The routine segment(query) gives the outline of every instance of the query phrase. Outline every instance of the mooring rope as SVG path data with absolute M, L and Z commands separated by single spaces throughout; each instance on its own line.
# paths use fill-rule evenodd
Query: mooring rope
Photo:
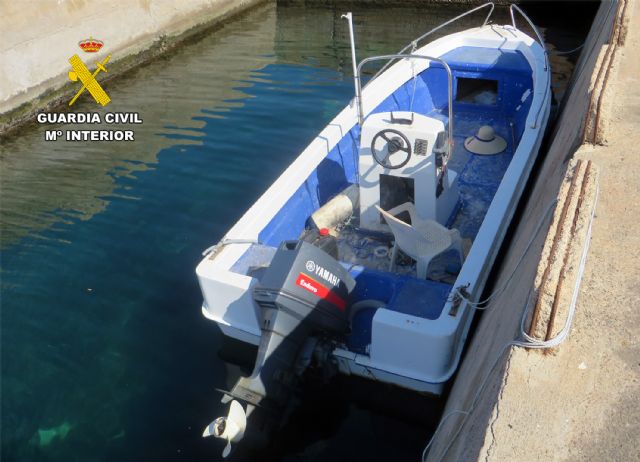
M 440 422 L 422 453 L 422 462 L 425 462 L 427 454 L 443 424 L 453 415 L 460 414 L 464 416 L 457 430 L 443 451 L 438 461 L 442 461 L 462 430 L 468 418 L 473 412 L 495 368 L 503 354 L 511 347 L 519 347 L 531 349 L 545 349 L 557 347 L 568 337 L 574 319 L 579 291 L 586 264 L 586 260 L 591 238 L 593 220 L 595 213 L 599 191 L 598 183 L 596 182 L 595 202 L 593 207 L 577 274 L 571 301 L 564 326 L 556 336 L 548 340 L 538 340 L 528 335 L 525 331 L 524 326 L 529 313 L 532 291 L 529 292 L 520 324 L 520 336 L 523 340 L 516 339 L 504 345 L 494 360 L 476 393 L 468 410 L 453 410 L 446 414 Z M 531 243 L 531 240 L 525 252 Z
M 202 252 L 202 256 L 207 256 L 218 251 L 222 247 L 232 244 L 252 244 L 256 245 L 261 243 L 255 239 L 241 239 L 225 238 L 216 244 L 209 247 Z
M 565 51 L 561 51 L 553 50 L 549 53 L 551 54 L 556 55 L 566 55 L 571 54 L 583 48 L 585 44 L 586 43 L 584 43 L 579 46 L 571 50 Z
M 483 300 L 476 302 L 471 301 L 468 294 L 464 292 L 465 286 L 459 286 L 453 289 L 453 294 L 449 301 L 453 301 L 457 297 L 478 310 L 482 310 L 487 308 L 487 306 L 482 306 L 487 304 L 506 290 L 532 246 L 550 213 L 554 208 L 558 201 L 557 197 L 550 203 L 539 221 L 533 234 L 511 273 L 504 283 L 491 293 L 488 297 Z

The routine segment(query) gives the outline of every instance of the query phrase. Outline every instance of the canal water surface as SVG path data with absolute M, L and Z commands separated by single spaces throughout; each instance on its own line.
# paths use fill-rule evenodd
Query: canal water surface
M 161 59 L 105 84 L 113 103 L 99 110 L 87 96 L 74 105 L 74 111 L 138 112 L 144 123 L 135 126 L 135 143 L 44 142 L 44 129 L 72 127 L 30 125 L 0 144 L 1 240 L 2 461 L 62 461 L 219 460 L 223 442 L 199 438 L 204 426 L 222 411 L 216 387 L 225 388 L 226 371 L 217 356 L 221 332 L 201 315 L 201 297 L 194 272 L 202 250 L 215 243 L 353 95 L 347 28 L 340 15 L 348 8 L 354 12 L 359 57 L 394 52 L 432 26 L 458 13 L 458 9 L 407 5 L 395 7 L 312 6 L 295 3 L 268 3 L 194 40 Z M 342 404 L 327 421 L 318 408 L 311 408 L 304 423 L 291 434 L 276 457 L 281 460 L 417 459 L 438 416 L 420 424 L 387 416 L 355 404 Z M 568 49 L 581 44 L 585 30 L 567 31 L 565 27 L 554 45 Z M 571 71 L 572 61 L 558 57 L 554 84 L 559 95 Z M 447 32 L 479 24 L 481 17 L 457 24 Z

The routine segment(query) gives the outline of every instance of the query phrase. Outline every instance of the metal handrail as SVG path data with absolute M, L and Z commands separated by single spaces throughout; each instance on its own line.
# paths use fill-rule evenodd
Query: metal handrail
M 522 9 L 515 4 L 510 5 L 510 14 L 512 22 L 512 26 L 516 29 L 518 29 L 516 25 L 514 14 L 514 10 L 518 12 L 528 23 L 536 35 L 541 46 L 544 52 L 545 62 L 544 70 L 546 71 L 548 68 L 548 55 L 545 43 L 539 31 L 528 16 L 524 12 Z
M 409 58 L 422 58 L 436 61 L 441 63 L 447 71 L 449 82 L 449 151 L 448 156 L 452 151 L 452 138 L 453 134 L 452 115 L 452 76 L 451 71 L 447 63 L 443 59 L 413 54 L 404 54 L 409 49 L 416 50 L 420 41 L 437 31 L 462 18 L 484 8 L 490 7 L 490 9 L 482 25 L 485 26 L 488 22 L 495 8 L 494 2 L 487 2 L 449 20 L 430 30 L 408 44 L 397 53 L 392 55 L 386 55 L 367 58 L 361 62 L 357 67 L 357 76 L 355 76 L 357 81 L 356 96 L 356 103 L 358 107 L 358 120 L 361 127 L 364 119 L 362 100 L 361 69 L 363 65 L 371 61 L 387 59 L 389 61 L 364 85 L 364 89 L 393 63 L 398 59 Z M 538 29 L 520 7 L 515 4 L 510 4 L 510 14 L 513 28 L 518 30 L 515 19 L 514 11 L 517 11 L 527 22 L 535 33 L 544 53 L 544 71 L 548 73 L 548 82 L 550 85 L 550 76 L 548 72 L 549 66 L 549 61 L 548 54 L 545 43 Z M 542 107 L 538 109 L 533 127 L 534 129 L 537 125 Z M 545 87 L 545 98 L 546 94 L 549 89 Z
M 449 130 L 447 143 L 448 147 L 446 160 L 443 163 L 443 167 L 447 163 L 453 151 L 453 103 L 452 99 L 453 95 L 453 79 L 451 70 L 448 64 L 441 58 L 422 55 L 408 54 L 395 54 L 391 55 L 385 55 L 366 58 L 359 63 L 357 67 L 357 81 L 358 93 L 362 95 L 361 79 L 360 79 L 362 67 L 366 64 L 373 61 L 411 58 L 424 59 L 438 62 L 444 66 L 448 76 L 448 122 Z M 360 127 L 363 125 L 364 117 L 362 98 L 359 98 L 357 110 Z
M 421 36 L 411 42 L 398 52 L 397 55 L 404 54 L 407 50 L 411 48 L 415 51 L 419 42 L 433 33 L 464 17 L 481 9 L 488 7 L 490 7 L 490 10 L 483 23 L 482 26 L 485 26 L 489 20 L 494 10 L 495 6 L 493 2 L 488 2 L 470 10 L 445 22 L 430 30 Z M 369 81 L 370 82 L 380 75 L 385 70 L 391 65 L 394 60 L 391 60 L 383 66 Z
M 536 35 L 543 50 L 544 58 L 544 71 L 547 72 L 547 85 L 545 85 L 545 92 L 543 98 L 544 101 L 549 90 L 551 76 L 549 70 L 549 61 L 548 54 L 545 43 L 539 31 L 528 16 L 524 12 L 521 8 L 514 4 L 510 5 L 510 14 L 513 28 L 517 30 L 517 28 L 514 14 L 514 10 L 518 12 L 525 19 Z M 532 127 L 533 128 L 537 127 L 540 114 L 544 105 L 541 105 L 536 115 L 536 118 Z

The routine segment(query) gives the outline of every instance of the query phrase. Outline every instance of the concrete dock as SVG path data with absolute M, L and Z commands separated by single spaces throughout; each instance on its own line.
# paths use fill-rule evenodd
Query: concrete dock
M 0 0 L 0 29 L 3 39 L 0 43 L 0 120 L 0 135 L 32 119 L 37 111 L 58 107 L 75 93 L 75 83 L 70 81 L 67 75 L 69 68 L 68 58 L 79 52 L 78 42 L 91 38 L 103 41 L 103 48 L 97 53 L 83 53 L 82 58 L 90 68 L 111 53 L 112 57 L 107 67 L 109 73 L 99 80 L 121 75 L 145 62 L 156 58 L 189 38 L 212 29 L 222 22 L 265 0 L 184 0 L 178 5 L 170 0 L 149 0 L 123 3 L 115 0 L 99 1 L 50 1 L 16 2 L 9 0 Z
M 570 93 L 536 182 L 496 283 L 499 287 L 516 271 L 506 291 L 488 306 L 469 348 L 446 407 L 442 424 L 433 442 L 427 461 L 605 461 L 640 461 L 640 312 L 640 262 L 637 256 L 640 240 L 637 227 L 640 217 L 640 92 L 640 8 L 637 0 L 602 3 L 577 68 Z M 545 207 L 557 197 L 558 210 L 570 193 L 566 185 L 579 159 L 584 165 L 591 160 L 591 185 L 600 187 L 584 273 L 577 295 L 575 317 L 567 340 L 547 352 L 508 345 L 517 337 L 526 302 L 549 296 L 549 288 L 541 286 L 542 275 L 558 273 L 563 261 L 568 261 L 563 293 L 552 289 L 559 301 L 553 335 L 565 321 L 577 275 L 579 255 L 589 234 L 579 225 L 565 259 L 547 256 L 555 235 L 572 223 L 554 218 L 546 236 L 534 236 L 534 228 L 544 217 Z M 548 318 L 549 313 L 542 313 L 532 331 L 537 339 Z M 535 243 L 520 267 L 516 264 L 531 239 Z M 582 209 L 594 207 L 586 192 Z

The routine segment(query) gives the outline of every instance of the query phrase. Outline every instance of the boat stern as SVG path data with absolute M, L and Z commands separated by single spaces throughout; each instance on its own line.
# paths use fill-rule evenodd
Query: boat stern
M 256 309 L 251 296 L 251 288 L 255 281 L 254 278 L 232 272 L 226 262 L 230 257 L 229 253 L 236 253 L 238 249 L 224 248 L 218 253 L 212 253 L 206 256 L 196 268 L 196 273 L 203 297 L 202 314 L 208 319 L 217 323 L 225 335 L 256 346 L 259 342 L 261 333 L 259 326 Z M 242 247 L 249 247 L 246 243 Z

